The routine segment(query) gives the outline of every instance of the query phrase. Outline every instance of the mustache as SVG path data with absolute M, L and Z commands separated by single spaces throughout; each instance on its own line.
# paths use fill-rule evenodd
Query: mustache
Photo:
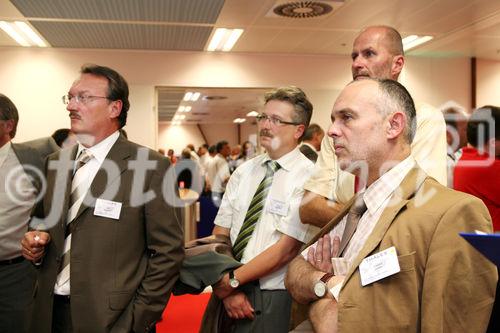
M 269 130 L 264 129 L 260 130 L 259 135 L 262 136 L 271 138 L 275 137 L 268 131 Z
M 81 118 L 78 113 L 79 112 L 71 111 L 70 110 L 69 116 L 70 118 L 74 118 L 81 119 Z

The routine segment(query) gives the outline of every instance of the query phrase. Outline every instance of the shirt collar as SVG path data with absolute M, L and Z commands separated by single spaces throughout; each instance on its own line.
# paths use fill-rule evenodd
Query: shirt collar
M 1 147 L 0 148 L 0 166 L 4 164 L 3 163 L 7 157 L 11 147 L 11 141 L 9 141 Z
M 305 145 L 311 148 L 313 151 L 318 152 L 314 146 L 306 142 L 302 142 L 302 145 Z
M 364 198 L 367 208 L 372 214 L 377 211 L 386 200 L 397 188 L 408 173 L 416 164 L 414 159 L 411 155 L 400 162 L 384 174 L 365 190 Z
M 299 155 L 303 155 L 302 154 L 297 146 L 296 148 L 282 156 L 278 159 L 276 161 L 280 166 L 280 168 L 289 171 L 291 170 L 296 162 Z M 266 153 L 263 159 L 262 164 L 264 165 L 267 161 L 271 160 L 271 159 L 267 153 Z
M 82 150 L 87 149 L 98 162 L 102 164 L 114 143 L 116 142 L 120 134 L 118 130 L 97 144 L 93 146 L 88 148 L 84 147 L 80 142 L 78 145 L 77 157 L 79 156 Z

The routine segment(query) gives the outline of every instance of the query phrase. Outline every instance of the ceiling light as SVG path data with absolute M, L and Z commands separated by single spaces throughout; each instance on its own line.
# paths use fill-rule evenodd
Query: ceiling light
M 246 119 L 242 118 L 237 118 L 233 120 L 233 123 L 242 123 L 246 121 Z
M 4 30 L 7 34 L 19 44 L 25 47 L 29 47 L 30 45 L 14 28 L 12 25 L 4 21 L 0 21 L 0 28 Z
M 249 117 L 255 117 L 259 115 L 259 113 L 255 111 L 251 111 L 247 113 L 246 116 Z
M 184 115 L 176 115 L 172 118 L 175 120 L 181 120 L 186 118 L 186 116 Z
M 31 41 L 35 44 L 40 47 L 47 47 L 47 45 L 30 27 L 25 22 L 17 21 L 15 23 L 18 28 L 27 36 L 28 36 Z
M 207 48 L 207 51 L 222 51 L 226 52 L 231 50 L 244 31 L 243 29 L 235 29 L 217 28 Z
M 12 22 L 0 21 L 0 28 L 4 30 L 7 34 L 19 44 L 26 47 L 32 46 L 47 47 L 48 45 L 42 39 L 27 23 L 20 21 Z
M 185 106 L 184 111 L 185 112 L 190 112 L 192 108 L 191 106 Z
M 234 29 L 229 36 L 227 40 L 222 49 L 222 51 L 226 52 L 231 50 L 243 32 L 243 29 Z
M 404 51 L 407 51 L 413 48 L 429 41 L 433 39 L 435 37 L 431 36 L 425 36 L 412 35 L 405 37 L 403 40 L 403 47 Z
M 199 93 L 201 92 L 195 92 L 192 94 L 191 101 L 197 101 L 199 98 L 201 94 Z
M 185 106 L 182 106 L 182 105 L 178 107 L 178 112 L 184 112 L 185 110 Z
M 183 98 L 184 101 L 189 101 L 191 98 L 193 94 L 192 92 L 186 92 Z

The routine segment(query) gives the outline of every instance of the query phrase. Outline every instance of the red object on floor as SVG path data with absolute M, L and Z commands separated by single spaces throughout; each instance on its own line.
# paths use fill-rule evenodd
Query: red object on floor
M 204 293 L 197 295 L 190 295 L 174 296 L 172 295 L 163 314 L 163 320 L 156 325 L 156 333 L 195 333 L 199 332 L 202 317 L 211 294 L 212 293 Z

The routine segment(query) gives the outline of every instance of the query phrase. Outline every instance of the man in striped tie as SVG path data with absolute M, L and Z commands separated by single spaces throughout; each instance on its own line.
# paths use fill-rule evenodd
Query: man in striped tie
M 298 145 L 310 121 L 312 113 L 312 106 L 303 91 L 295 87 L 284 87 L 266 93 L 264 111 L 257 117 L 261 145 L 265 148 L 266 153 L 249 160 L 236 169 L 229 181 L 216 219 L 213 234 L 221 234 L 230 236 L 233 247 L 233 256 L 244 264 L 240 267 L 227 273 L 214 288 L 215 295 L 222 299 L 228 316 L 236 320 L 234 332 L 287 332 L 288 328 L 291 299 L 284 286 L 284 276 L 289 262 L 297 255 L 302 244 L 308 240 L 309 226 L 301 224 L 298 214 L 298 206 L 301 200 L 303 183 L 309 177 L 314 165 L 300 152 Z
M 183 234 L 180 222 L 180 212 L 173 207 L 174 183 L 168 176 L 169 161 L 158 153 L 128 141 L 120 130 L 125 125 L 129 106 L 127 81 L 111 68 L 95 65 L 82 66 L 81 75 L 63 98 L 71 121 L 71 130 L 78 136 L 78 144 L 49 157 L 46 173 L 48 191 L 39 205 L 36 218 L 32 219 L 31 226 L 41 230 L 27 232 L 22 241 L 24 257 L 35 263 L 39 270 L 31 332 L 153 332 L 156 321 L 160 319 L 176 279 L 183 256 Z M 54 214 L 58 205 L 62 214 Z

